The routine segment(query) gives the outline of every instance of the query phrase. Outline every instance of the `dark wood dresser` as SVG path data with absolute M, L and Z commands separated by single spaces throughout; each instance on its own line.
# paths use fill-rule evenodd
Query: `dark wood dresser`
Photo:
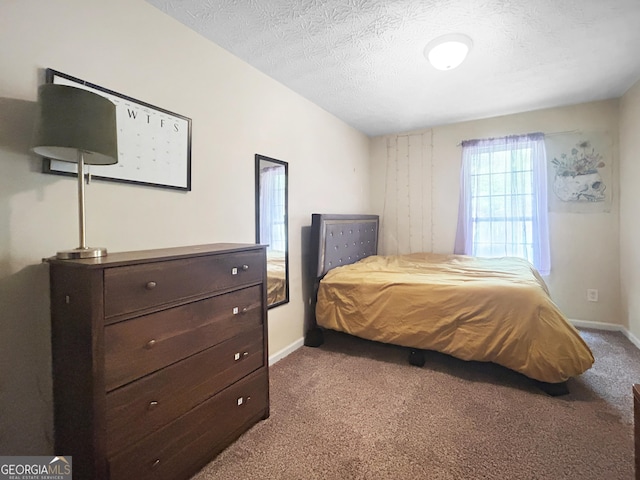
M 189 478 L 251 426 L 269 416 L 268 365 L 266 307 L 266 257 L 264 247 L 259 245 L 213 244 L 197 246 L 110 254 L 100 259 L 68 260 L 50 259 L 55 443 L 55 455 L 72 455 L 74 479 L 153 480 L 176 480 Z

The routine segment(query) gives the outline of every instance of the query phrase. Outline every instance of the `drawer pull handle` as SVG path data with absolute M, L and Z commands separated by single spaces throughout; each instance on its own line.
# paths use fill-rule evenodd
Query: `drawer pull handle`
M 243 358 L 248 356 L 250 354 L 247 352 L 243 352 L 241 355 L 238 351 L 234 356 L 234 360 L 237 361 Z
M 153 281 L 149 281 L 146 285 L 146 287 L 144 287 L 148 290 L 151 290 L 155 288 L 157 285 L 157 283 Z
M 158 405 L 159 404 L 158 401 L 151 401 L 148 406 L 148 410 L 154 410 Z
M 249 270 L 249 265 L 243 264 L 241 268 L 242 271 L 246 271 Z M 237 267 L 233 267 L 231 273 L 233 275 L 237 275 L 238 273 L 238 269 Z
M 156 468 L 158 467 L 160 463 L 160 459 L 157 459 L 153 462 L 152 467 L 152 468 Z
M 240 307 L 234 307 L 233 310 L 233 315 L 238 315 L 236 314 L 242 313 L 243 314 L 248 312 L 248 307 L 243 307 L 241 311 L 239 308 Z
M 147 341 L 146 348 L 148 349 L 152 349 L 156 344 L 156 340 L 154 339 L 153 339 L 148 342 Z

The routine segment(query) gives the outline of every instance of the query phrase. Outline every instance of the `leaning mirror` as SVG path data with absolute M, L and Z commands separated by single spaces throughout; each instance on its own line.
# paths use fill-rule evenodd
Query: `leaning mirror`
M 256 203 L 256 242 L 267 246 L 267 304 L 270 308 L 289 302 L 288 261 L 288 163 L 283 161 L 256 154 L 255 159 Z

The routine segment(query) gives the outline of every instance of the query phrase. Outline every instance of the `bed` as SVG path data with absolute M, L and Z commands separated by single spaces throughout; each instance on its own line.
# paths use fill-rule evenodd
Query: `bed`
M 314 263 L 316 302 L 314 310 L 317 328 L 310 330 L 306 344 L 321 343 L 321 328 L 339 331 L 370 340 L 410 347 L 413 356 L 424 350 L 434 350 L 465 360 L 492 362 L 506 367 L 547 385 L 560 385 L 570 378 L 581 374 L 592 366 L 594 359 L 588 346 L 551 299 L 546 284 L 537 272 L 527 261 L 515 258 L 486 259 L 460 255 L 442 255 L 429 253 L 389 256 L 377 255 L 378 217 L 371 215 L 358 216 L 314 214 L 312 218 L 312 250 L 317 253 Z

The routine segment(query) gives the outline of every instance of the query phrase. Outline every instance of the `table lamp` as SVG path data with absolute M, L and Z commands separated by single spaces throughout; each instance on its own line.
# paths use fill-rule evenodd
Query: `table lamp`
M 79 246 L 74 249 L 57 252 L 57 259 L 95 258 L 107 255 L 106 248 L 86 247 L 85 231 L 84 165 L 105 165 L 116 164 L 118 160 L 117 148 L 116 105 L 105 97 L 86 90 L 70 86 L 54 84 L 45 84 L 39 87 L 35 129 L 32 151 L 37 154 L 48 158 L 68 162 L 77 163 L 77 178 L 79 225 Z

